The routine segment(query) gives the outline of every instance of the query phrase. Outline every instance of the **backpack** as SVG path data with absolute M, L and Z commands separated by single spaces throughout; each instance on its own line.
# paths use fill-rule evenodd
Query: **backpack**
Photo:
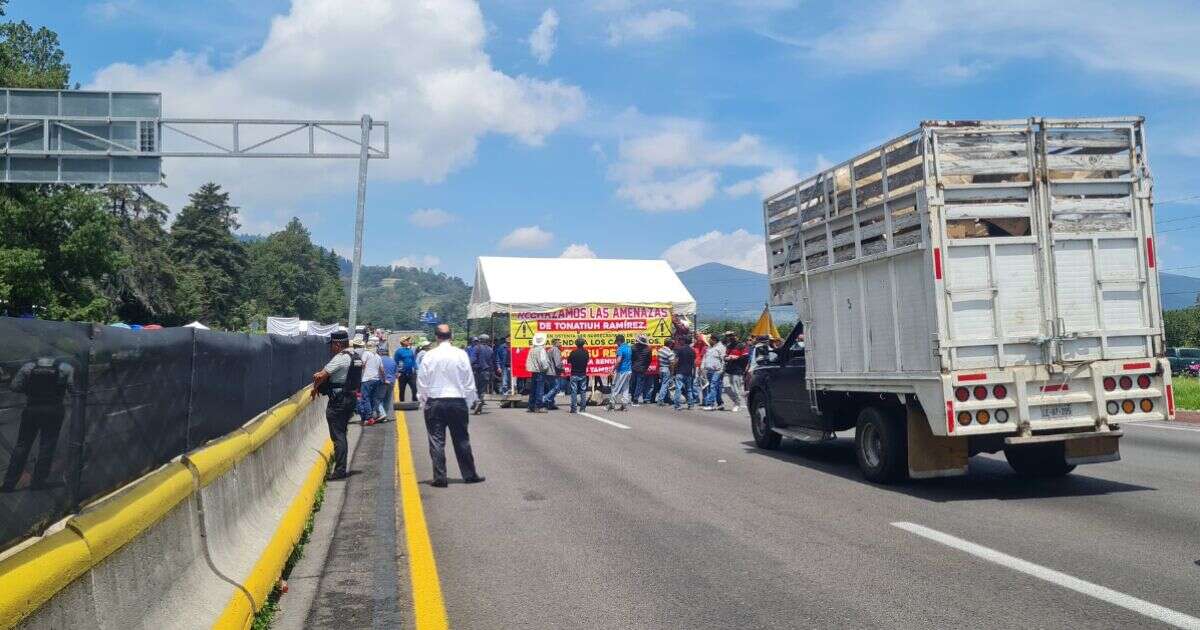
M 361 388 L 362 378 L 365 363 L 361 355 L 348 349 L 344 351 L 350 355 L 351 359 L 351 364 L 348 370 L 345 382 L 343 386 L 343 391 L 357 392 Z
M 345 381 L 341 386 L 342 392 L 356 392 L 360 389 L 361 385 L 364 362 L 361 356 L 350 349 L 341 351 L 349 355 L 351 363 L 348 369 Z M 318 393 L 322 395 L 328 396 L 332 394 L 334 387 L 334 383 L 327 379 L 319 386 Z
M 45 401 L 60 401 L 63 392 L 60 383 L 60 375 L 58 365 L 35 365 L 31 371 L 24 386 L 24 392 L 30 400 Z

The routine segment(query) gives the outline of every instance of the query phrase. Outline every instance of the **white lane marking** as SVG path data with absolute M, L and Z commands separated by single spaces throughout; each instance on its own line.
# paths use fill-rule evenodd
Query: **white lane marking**
M 936 530 L 908 522 L 892 522 L 893 526 L 928 539 L 960 550 L 1019 572 L 1038 578 L 1172 625 L 1191 630 L 1200 630 L 1200 619 L 1066 574 L 1038 565 Z
M 608 419 L 585 412 L 580 411 L 579 415 L 622 429 L 630 429 L 631 427 Z
M 1142 423 L 1128 423 L 1120 426 L 1123 428 L 1131 427 L 1146 428 L 1152 428 L 1174 430 L 1200 433 L 1200 428 L 1181 427 L 1175 426 L 1169 426 L 1160 424 Z

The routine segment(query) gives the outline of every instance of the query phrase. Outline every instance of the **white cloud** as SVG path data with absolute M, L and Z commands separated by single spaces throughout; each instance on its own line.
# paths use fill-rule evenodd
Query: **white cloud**
M 556 47 L 556 30 L 559 23 L 558 13 L 552 8 L 548 8 L 543 13 L 538 24 L 529 36 L 530 51 L 539 64 L 546 65 L 554 54 Z
M 533 147 L 542 144 L 546 136 L 584 115 L 586 100 L 581 88 L 561 82 L 509 75 L 495 68 L 484 48 L 488 28 L 478 5 L 472 0 L 401 1 L 373 0 L 356 3 L 351 11 L 341 0 L 294 0 L 288 13 L 275 17 L 261 46 L 227 65 L 214 63 L 207 52 L 177 52 L 169 57 L 138 64 L 116 63 L 99 70 L 88 88 L 162 91 L 165 115 L 176 117 L 238 117 L 357 119 L 363 112 L 390 122 L 391 158 L 370 163 L 371 180 L 420 180 L 434 183 L 474 159 L 478 143 L 489 134 L 507 135 Z M 344 194 L 352 201 L 357 167 L 352 160 L 168 160 L 165 170 L 171 183 L 163 198 L 175 208 L 202 182 L 212 180 L 222 183 L 237 203 L 252 213 L 258 208 L 287 205 L 320 193 Z
M 720 175 L 714 171 L 698 170 L 685 173 L 675 178 L 661 181 L 655 180 L 636 180 L 622 184 L 617 191 L 618 196 L 631 202 L 635 207 L 650 212 L 678 211 L 698 208 L 714 196 Z
M 536 225 L 516 228 L 502 238 L 499 244 L 501 249 L 540 249 L 549 245 L 553 239 L 553 234 Z
M 715 230 L 699 236 L 683 240 L 668 247 L 661 255 L 675 270 L 682 271 L 709 262 L 715 262 L 738 268 L 761 273 L 766 273 L 766 257 L 764 241 L 761 235 L 752 234 L 742 228 L 726 234 Z
M 132 10 L 135 4 L 135 0 L 108 0 L 99 2 L 92 2 L 86 6 L 85 11 L 91 18 L 103 21 L 112 21 Z
M 796 169 L 784 167 L 770 170 L 756 177 L 742 180 L 724 188 L 726 194 L 735 197 L 753 194 L 760 198 L 764 198 L 780 191 L 799 182 L 802 177 Z
M 700 207 L 716 194 L 721 170 L 728 168 L 788 169 L 793 160 L 788 154 L 770 147 L 760 136 L 742 134 L 731 140 L 714 139 L 704 124 L 695 120 L 679 118 L 649 118 L 634 112 L 627 112 L 621 117 L 622 129 L 632 130 L 633 135 L 619 141 L 617 159 L 609 168 L 609 178 L 619 184 L 617 195 L 640 209 L 653 212 L 690 210 Z
M 559 257 L 562 258 L 597 258 L 596 254 L 585 242 L 584 244 L 572 243 L 565 248 Z
M 1117 2 L 1016 0 L 1008 2 L 985 0 L 881 0 L 868 4 L 852 4 L 844 25 L 826 32 L 810 41 L 775 38 L 805 48 L 825 66 L 852 70 L 909 69 L 918 71 L 934 58 L 942 61 L 952 78 L 964 79 L 988 68 L 989 62 L 1036 58 L 1060 58 L 1094 71 L 1122 71 L 1153 80 L 1163 79 L 1192 86 L 1200 86 L 1200 41 L 1194 35 L 1200 28 L 1200 12 L 1193 2 L 1138 3 L 1136 25 L 1130 22 L 1129 5 Z
M 435 208 L 414 210 L 407 218 L 409 223 L 418 227 L 427 228 L 433 228 L 446 225 L 457 220 L 456 216 L 441 209 Z
M 442 262 L 439 257 L 432 255 L 415 255 L 411 256 L 407 256 L 391 261 L 391 267 L 405 267 L 423 269 L 437 267 Z
M 653 11 L 627 16 L 609 25 L 609 45 L 617 46 L 627 42 L 660 40 L 667 36 L 673 31 L 693 28 L 693 21 L 687 14 L 673 9 L 660 9 Z

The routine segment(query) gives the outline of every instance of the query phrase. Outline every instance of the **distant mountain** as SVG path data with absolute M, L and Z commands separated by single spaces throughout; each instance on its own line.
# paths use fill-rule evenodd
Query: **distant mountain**
M 1200 294 L 1200 278 L 1167 273 L 1160 273 L 1159 278 L 1162 306 L 1164 310 L 1172 310 L 1190 307 L 1197 304 L 1197 294 Z
M 727 319 L 742 320 L 755 319 L 760 315 L 768 293 L 768 280 L 765 274 L 740 269 L 717 263 L 706 263 L 678 273 L 681 280 L 697 301 L 700 319 Z M 776 319 L 782 321 L 795 320 L 794 310 L 789 307 L 775 310 Z

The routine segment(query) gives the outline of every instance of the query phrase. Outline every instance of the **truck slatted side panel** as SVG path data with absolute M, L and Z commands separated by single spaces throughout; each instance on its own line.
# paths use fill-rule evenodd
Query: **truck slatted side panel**
M 1045 174 L 1040 183 L 1044 211 L 1049 221 L 1056 319 L 1057 361 L 1078 361 L 1152 356 L 1156 353 L 1155 340 L 1161 326 L 1158 288 L 1153 257 L 1153 218 L 1150 203 L 1150 183 L 1140 121 L 1112 123 L 1049 121 L 1043 123 L 1041 154 Z
M 1037 170 L 1036 132 L 1030 122 L 1007 125 L 950 127 L 930 127 L 934 184 L 928 191 L 939 224 L 945 260 L 944 317 L 946 324 L 940 337 L 952 370 L 1043 364 L 1047 315 L 1041 280 L 1041 230 L 1035 183 Z

